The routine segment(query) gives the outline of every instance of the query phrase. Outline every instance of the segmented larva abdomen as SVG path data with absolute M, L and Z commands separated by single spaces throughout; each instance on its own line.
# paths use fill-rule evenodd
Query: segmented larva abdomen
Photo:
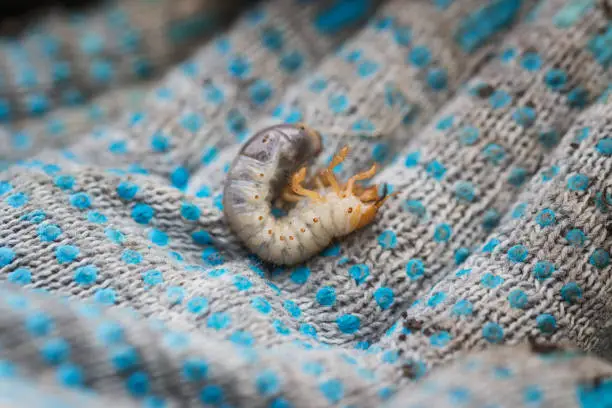
M 285 264 L 299 262 L 311 256 L 329 244 L 332 237 L 318 226 L 320 222 L 317 212 L 323 210 L 305 206 L 299 210 L 293 210 L 285 217 L 277 219 L 272 215 L 272 200 L 278 196 L 291 175 L 318 155 L 321 150 L 321 138 L 318 133 L 302 125 L 278 125 L 263 130 L 254 135 L 241 149 L 231 166 L 224 185 L 223 204 L 226 219 L 231 229 L 236 233 L 246 246 L 263 260 L 279 264 Z

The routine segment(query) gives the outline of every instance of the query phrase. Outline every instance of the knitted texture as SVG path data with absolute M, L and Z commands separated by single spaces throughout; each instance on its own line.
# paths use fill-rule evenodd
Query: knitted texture
M 94 130 L 74 133 L 67 148 L 34 147 L 38 154 L 20 162 L 11 151 L 5 158 L 13 162 L 0 176 L 0 375 L 8 404 L 42 406 L 55 400 L 68 406 L 97 406 L 109 401 L 120 406 L 246 406 L 250 407 L 401 406 L 604 406 L 612 394 L 608 380 L 612 366 L 596 357 L 568 351 L 572 348 L 610 358 L 610 236 L 607 225 L 612 197 L 611 177 L 610 22 L 609 7 L 584 0 L 406 1 L 369 2 L 273 0 L 246 10 L 234 24 L 154 83 L 131 112 L 106 101 L 116 113 L 100 119 Z M 377 163 L 383 168 L 372 182 L 385 183 L 394 192 L 372 225 L 334 244 L 303 264 L 286 268 L 269 267 L 248 253 L 224 222 L 221 189 L 227 167 L 245 139 L 271 123 L 303 121 L 323 133 L 323 151 L 317 166 L 325 165 L 340 146 L 348 143 L 353 153 L 334 171 L 343 178 Z M 555 351 L 550 343 L 571 343 Z
M 31 148 L 39 149 L 45 140 L 56 140 L 84 130 L 70 126 L 75 122 L 74 117 L 90 99 L 105 91 L 134 82 L 141 82 L 159 76 L 169 64 L 175 63 L 187 56 L 194 48 L 231 18 L 239 0 L 221 2 L 202 0 L 127 0 L 105 2 L 95 8 L 78 13 L 52 12 L 34 22 L 16 38 L 3 38 L 0 45 L 0 124 L 6 124 L 0 142 L 9 148 L 0 152 L 0 159 L 22 157 L 32 154 Z M 97 105 L 89 106 L 90 119 L 96 119 L 103 115 Z M 56 113 L 51 118 L 46 114 L 58 108 L 71 113 Z M 42 122 L 43 126 L 32 126 L 31 121 Z M 80 116 L 87 118 L 82 112 Z

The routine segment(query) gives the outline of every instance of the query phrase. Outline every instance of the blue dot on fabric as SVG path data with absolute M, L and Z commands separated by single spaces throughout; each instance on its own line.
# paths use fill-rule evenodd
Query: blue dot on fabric
M 46 335 L 50 333 L 54 326 L 53 322 L 50 317 L 46 314 L 41 312 L 37 312 L 30 315 L 25 318 L 25 325 L 26 329 L 30 335 L 37 337 L 41 337 Z
M 133 199 L 136 195 L 139 189 L 139 187 L 135 184 L 130 182 L 124 181 L 118 185 L 116 190 L 118 195 L 123 199 L 128 200 L 129 200 Z
M 544 79 L 545 82 L 548 87 L 553 90 L 561 90 L 567 81 L 567 75 L 564 71 L 557 69 L 551 69 L 545 74 Z
M 521 309 L 525 308 L 528 302 L 528 296 L 523 290 L 519 289 L 514 289 L 509 293 L 508 298 L 509 303 L 512 308 Z
M 208 373 L 209 367 L 208 363 L 202 359 L 196 358 L 190 358 L 183 362 L 182 368 L 182 372 L 183 376 L 187 381 L 194 382 L 198 382 L 206 379 Z
M 29 200 L 29 197 L 25 194 L 21 192 L 18 192 L 6 198 L 6 203 L 10 206 L 14 208 L 19 208 L 27 204 Z
M 319 387 L 320 391 L 329 402 L 334 404 L 339 402 L 344 396 L 344 386 L 340 380 L 334 379 L 330 379 L 320 384 Z
M 304 323 L 300 325 L 299 332 L 308 337 L 316 338 L 317 336 L 317 332 L 314 326 Z
M 160 246 L 164 246 L 168 245 L 169 240 L 169 236 L 165 232 L 155 229 L 153 229 L 149 232 L 148 237 L 151 242 L 152 242 L 156 245 Z
M 309 268 L 304 266 L 300 266 L 300 267 L 295 268 L 293 272 L 291 273 L 290 278 L 292 282 L 298 285 L 302 285 L 306 283 L 311 273 L 310 269 Z
M 556 320 L 553 315 L 547 314 L 541 314 L 536 317 L 536 323 L 538 328 L 542 333 L 546 334 L 550 334 L 557 330 L 557 324 Z
M 129 265 L 132 264 L 137 264 L 141 263 L 143 259 L 142 255 L 138 252 L 134 250 L 127 249 L 125 250 L 124 250 L 121 256 L 121 260 L 127 264 Z
M 132 396 L 137 397 L 143 397 L 149 392 L 150 386 L 149 378 L 146 373 L 138 371 L 131 374 L 126 380 L 125 385 L 128 391 Z
M 76 182 L 74 177 L 69 175 L 57 175 L 54 180 L 54 184 L 59 188 L 63 190 L 69 190 L 73 188 Z
M 605 249 L 597 248 L 593 252 L 590 256 L 589 263 L 599 269 L 602 269 L 609 265 L 610 261 L 610 255 Z M 1 256 L 0 259 L 1 261 Z
M 363 264 L 358 264 L 350 267 L 349 270 L 349 275 L 354 279 L 356 284 L 359 285 L 363 283 L 370 274 L 370 269 L 367 265 Z
M 501 109 L 509 106 L 512 101 L 512 97 L 506 91 L 500 90 L 495 90 L 489 98 L 489 103 L 493 109 Z
M 434 241 L 442 243 L 443 242 L 448 242 L 452 234 L 452 229 L 450 225 L 446 224 L 441 224 L 437 226 L 436 227 L 434 231 Z
M 138 364 L 139 358 L 135 348 L 131 346 L 126 345 L 122 345 L 111 350 L 110 355 L 110 359 L 111 363 L 116 370 L 120 371 L 124 371 L 133 368 Z
M 200 296 L 196 296 L 196 297 L 191 298 L 187 303 L 186 307 L 188 312 L 192 313 L 193 314 L 200 314 L 204 312 L 208 309 L 208 300 L 205 298 Z
M 246 277 L 239 275 L 237 275 L 233 277 L 233 283 L 237 290 L 242 291 L 243 291 L 247 290 L 253 286 L 252 282 Z
M 15 254 L 13 250 L 7 247 L 0 247 L 0 268 L 9 264 L 14 260 L 16 255 Z
M 612 138 L 606 137 L 598 141 L 596 145 L 596 150 L 601 154 L 605 156 L 611 156 L 612 154 Z
M 104 322 L 98 327 L 97 334 L 98 339 L 105 345 L 108 346 L 121 343 L 124 339 L 124 331 L 122 327 L 118 324 L 114 322 Z
M 374 298 L 379 307 L 384 310 L 388 309 L 393 304 L 394 300 L 394 294 L 392 289 L 388 287 L 381 287 L 376 289 L 374 293 Z
M 571 246 L 579 248 L 583 247 L 585 244 L 587 239 L 586 235 L 582 230 L 574 228 L 575 229 L 571 229 L 566 233 L 565 237 Z
M 519 107 L 514 110 L 511 116 L 514 121 L 521 126 L 525 127 L 529 127 L 533 125 L 536 119 L 536 113 L 535 109 L 528 107 Z
M 32 275 L 31 271 L 25 268 L 19 268 L 7 274 L 8 282 L 19 285 L 26 285 L 32 282 Z
M 0 195 L 2 195 L 6 193 L 11 191 L 13 188 L 13 187 L 9 182 L 5 181 L 0 181 Z
M 562 287 L 560 291 L 561 296 L 563 300 L 569 303 L 575 303 L 582 299 L 583 292 L 581 287 L 575 282 L 569 282 Z
M 191 236 L 194 242 L 199 245 L 209 245 L 213 243 L 213 240 L 211 235 L 206 231 L 202 230 L 199 230 L 192 233 Z
M 395 233 L 393 231 L 389 230 L 385 230 L 379 235 L 378 240 L 379 245 L 384 249 L 391 249 L 396 247 L 397 245 L 397 237 Z
M 88 194 L 81 192 L 74 194 L 70 196 L 70 201 L 71 205 L 79 209 L 87 209 L 91 207 L 91 200 Z
M 116 291 L 111 288 L 103 288 L 96 290 L 94 296 L 94 300 L 99 303 L 106 305 L 112 305 L 116 303 Z
M 516 187 L 520 187 L 522 185 L 527 181 L 529 174 L 526 168 L 518 167 L 512 169 L 509 176 L 508 177 L 508 182 L 512 185 Z
M 301 311 L 299 305 L 295 302 L 291 300 L 286 300 L 283 304 L 284 309 L 289 313 L 292 317 L 297 318 L 301 315 Z
M 155 214 L 154 209 L 150 206 L 146 204 L 142 203 L 137 203 L 133 208 L 131 212 L 131 216 L 133 220 L 139 224 L 148 224 L 151 220 Z
M 58 368 L 56 376 L 59 382 L 65 386 L 69 388 L 75 387 L 79 387 L 83 385 L 84 377 L 83 372 L 81 368 L 73 364 L 64 364 Z
M 491 289 L 495 288 L 501 285 L 504 281 L 503 277 L 499 276 L 489 272 L 486 272 L 482 277 L 480 282 L 482 286 Z
M 436 160 L 433 160 L 426 166 L 426 170 L 428 174 L 437 180 L 441 180 L 445 174 L 447 170 L 446 169 L 441 163 Z
M 211 328 L 215 330 L 220 330 L 228 327 L 231 323 L 231 319 L 227 313 L 221 312 L 215 312 L 210 315 L 207 320 L 207 327 Z
M 107 217 L 103 214 L 99 212 L 95 211 L 89 211 L 86 216 L 87 220 L 92 223 L 95 224 L 103 224 L 107 222 L 108 221 Z
M 514 263 L 520 263 L 525 261 L 528 255 L 528 251 L 526 247 L 522 245 L 515 245 L 510 248 L 507 253 L 507 256 L 510 261 Z
M 504 332 L 502 328 L 499 324 L 492 322 L 487 322 L 483 327 L 482 334 L 485 339 L 491 343 L 497 344 L 502 342 L 504 336 Z
M 406 274 L 411 280 L 415 280 L 420 278 L 424 275 L 425 269 L 424 263 L 419 259 L 410 259 L 406 265 Z
M 469 300 L 465 299 L 462 299 L 458 301 L 453 306 L 451 312 L 451 314 L 458 316 L 462 316 L 471 315 L 473 311 L 473 305 Z
M 202 389 L 200 393 L 200 400 L 205 404 L 213 405 L 217 405 L 221 403 L 224 398 L 224 394 L 222 389 L 220 386 L 213 384 L 209 384 Z
M 153 286 L 163 283 L 163 275 L 161 271 L 155 270 L 149 270 L 145 272 L 143 272 L 141 276 L 143 281 L 146 285 L 150 287 Z
M 586 175 L 578 174 L 574 174 L 568 178 L 567 184 L 567 188 L 572 191 L 576 191 L 581 192 L 586 190 L 589 184 L 589 179 Z
M 538 280 L 544 280 L 548 278 L 552 275 L 555 270 L 555 266 L 551 262 L 545 261 L 538 261 L 534 266 L 532 270 L 534 277 Z
M 443 292 L 434 292 L 429 298 L 427 302 L 427 306 L 431 307 L 435 307 L 441 304 L 446 298 L 446 294 Z
M 269 370 L 258 374 L 256 377 L 255 382 L 256 388 L 259 394 L 265 396 L 275 394 L 280 388 L 280 382 L 279 378 L 276 373 Z
M 121 231 L 111 228 L 105 228 L 104 232 L 107 238 L 114 243 L 118 244 L 122 244 L 125 240 L 125 236 Z
M 260 296 L 256 297 L 255 297 L 251 300 L 251 304 L 255 309 L 264 314 L 269 314 L 272 309 L 272 308 L 269 302 L 264 298 Z
M 556 220 L 556 217 L 554 211 L 548 208 L 542 210 L 538 213 L 536 217 L 536 221 L 538 225 L 543 228 L 554 224 Z
M 361 323 L 359 317 L 351 314 L 344 314 L 337 318 L 336 322 L 338 327 L 340 331 L 346 334 L 352 334 L 359 330 Z
M 279 65 L 281 69 L 290 74 L 296 73 L 304 64 L 304 56 L 299 52 L 294 50 L 286 53 L 280 58 Z
M 62 233 L 62 231 L 60 227 L 54 224 L 41 224 L 37 230 L 38 235 L 41 242 L 50 242 L 54 241 L 59 238 Z
M 49 364 L 56 365 L 61 363 L 67 359 L 70 353 L 70 347 L 68 343 L 63 339 L 59 338 L 53 338 L 44 342 L 40 350 L 42 358 Z
M 260 105 L 264 104 L 272 97 L 273 93 L 273 88 L 269 82 L 261 79 L 258 79 L 250 86 L 248 91 L 251 101 L 256 105 Z
M 447 331 L 441 331 L 430 336 L 430 343 L 433 347 L 440 348 L 445 346 L 449 343 L 451 339 L 451 334 Z
M 81 251 L 76 246 L 70 245 L 62 245 L 57 247 L 55 251 L 55 256 L 59 264 L 69 263 L 75 260 Z
M 463 247 L 457 249 L 454 253 L 454 260 L 456 265 L 459 265 L 466 261 L 469 256 L 471 253 L 470 249 Z
M 521 66 L 528 71 L 537 71 L 541 67 L 542 63 L 541 57 L 537 53 L 533 52 L 528 52 L 523 55 L 521 62 Z
M 348 99 L 345 95 L 341 94 L 331 94 L 328 99 L 328 105 L 332 112 L 337 114 L 345 112 L 348 109 L 349 105 Z
M 74 277 L 74 281 L 79 285 L 91 285 L 96 282 L 97 278 L 98 269 L 93 265 L 87 265 L 79 267 L 75 270 Z
M 185 295 L 185 289 L 181 287 L 175 286 L 171 286 L 166 289 L 166 297 L 169 303 L 172 304 L 180 304 L 183 302 Z
M 441 91 L 447 87 L 448 79 L 448 75 L 445 69 L 439 68 L 432 68 L 427 72 L 426 81 L 429 87 L 434 91 Z
M 420 68 L 424 67 L 430 63 L 431 59 L 431 53 L 427 47 L 423 46 L 416 46 L 409 52 L 408 59 L 415 66 Z
M 194 204 L 185 202 L 181 204 L 181 208 L 180 210 L 181 216 L 187 220 L 192 221 L 196 221 L 200 218 L 201 213 L 200 209 Z
M 321 288 L 317 291 L 316 295 L 316 299 L 319 304 L 323 306 L 331 306 L 335 303 L 336 299 L 336 292 L 334 288 L 330 286 L 325 287 Z

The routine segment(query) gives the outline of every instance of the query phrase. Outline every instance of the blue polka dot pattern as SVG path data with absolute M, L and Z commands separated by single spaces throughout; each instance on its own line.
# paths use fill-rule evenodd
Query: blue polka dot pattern
M 587 310 L 605 311 L 606 278 L 610 267 L 610 247 L 605 225 L 612 199 L 606 181 L 610 148 L 600 117 L 587 107 L 598 98 L 598 109 L 607 112 L 608 101 L 599 93 L 610 80 L 604 71 L 607 18 L 599 7 L 563 9 L 569 2 L 556 0 L 529 15 L 539 23 L 514 32 L 485 62 L 474 51 L 524 17 L 515 1 L 497 0 L 486 5 L 444 0 L 415 5 L 389 1 L 358 35 L 349 36 L 375 2 L 358 1 L 322 6 L 310 2 L 264 3 L 251 9 L 233 26 L 154 85 L 144 104 L 124 112 L 122 102 L 114 104 L 122 118 L 112 120 L 97 102 L 84 108 L 96 128 L 68 149 L 45 151 L 32 160 L 16 161 L 0 188 L 0 276 L 9 284 L 0 297 L 0 320 L 19 328 L 19 347 L 35 352 L 35 370 L 6 343 L 0 344 L 1 372 L 47 373 L 56 389 L 104 398 L 101 389 L 116 389 L 116 396 L 146 407 L 185 402 L 215 406 L 254 404 L 276 407 L 398 403 L 393 394 L 408 387 L 399 377 L 435 376 L 461 352 L 503 343 L 576 338 L 584 349 L 598 343 L 601 329 Z M 281 267 L 265 264 L 242 248 L 224 221 L 222 187 L 237 147 L 268 121 L 308 123 L 322 132 L 324 150 L 313 167 L 328 163 L 337 147 L 348 143 L 354 153 L 332 170 L 341 179 L 376 164 L 385 168 L 378 177 L 390 195 L 371 226 L 336 242 L 303 264 Z M 48 75 L 66 81 L 78 74 L 97 91 L 111 85 L 128 68 L 136 75 L 152 74 L 159 63 L 138 52 L 148 33 L 137 31 L 123 37 L 118 26 L 116 42 L 98 32 L 74 37 L 88 61 L 82 73 L 71 64 L 49 64 Z M 486 373 L 485 385 L 504 383 L 491 399 L 520 383 L 512 398 L 528 405 L 549 402 L 552 387 L 537 375 L 521 379 L 519 361 L 470 363 L 428 395 L 445 401 L 421 406 L 468 405 L 481 399 L 472 371 Z M 33 116 L 55 108 L 58 100 L 39 90 L 48 78 L 23 68 L 9 79 L 34 88 L 22 101 Z M 167 36 L 176 42 L 209 23 L 191 10 L 185 24 L 168 30 Z M 10 131 L 11 150 L 38 147 L 38 128 Z M 73 126 L 64 116 L 52 114 L 43 127 L 58 134 Z M 104 16 L 102 24 L 129 24 L 129 12 Z M 417 383 L 404 403 L 411 405 L 427 387 Z M 592 390 L 562 383 L 584 399 L 594 398 Z M 122 48 L 118 61 L 108 57 L 109 46 Z M 576 54 L 577 64 L 567 64 L 563 56 Z M 123 52 L 135 56 L 124 67 Z M 87 25 L 89 16 L 73 23 Z

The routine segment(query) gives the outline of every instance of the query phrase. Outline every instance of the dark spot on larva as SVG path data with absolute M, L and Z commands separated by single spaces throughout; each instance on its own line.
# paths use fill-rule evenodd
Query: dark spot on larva
M 398 336 L 399 341 L 405 341 L 407 338 L 406 334 L 403 333 Z
M 314 219 L 313 217 L 313 222 L 316 223 L 320 220 L 316 217 Z
M 306 229 L 302 228 L 301 227 L 300 232 L 304 233 L 306 231 L 304 230 Z
M 255 199 L 259 199 L 259 195 L 255 195 L 254 197 Z
M 268 231 L 269 236 L 270 235 L 272 235 L 272 231 L 270 228 Z
M 263 216 L 259 216 L 258 219 L 258 220 L 262 221 L 260 220 L 263 220 L 264 217 Z
M 353 212 L 353 208 L 351 207 L 350 206 L 347 210 L 347 211 L 349 214 Z
M 289 236 L 289 240 L 294 240 L 294 237 L 293 236 Z
M 279 239 L 282 241 L 286 240 L 285 239 L 285 237 L 281 235 Z
M 259 176 L 263 178 L 264 177 L 264 173 L 260 173 Z

